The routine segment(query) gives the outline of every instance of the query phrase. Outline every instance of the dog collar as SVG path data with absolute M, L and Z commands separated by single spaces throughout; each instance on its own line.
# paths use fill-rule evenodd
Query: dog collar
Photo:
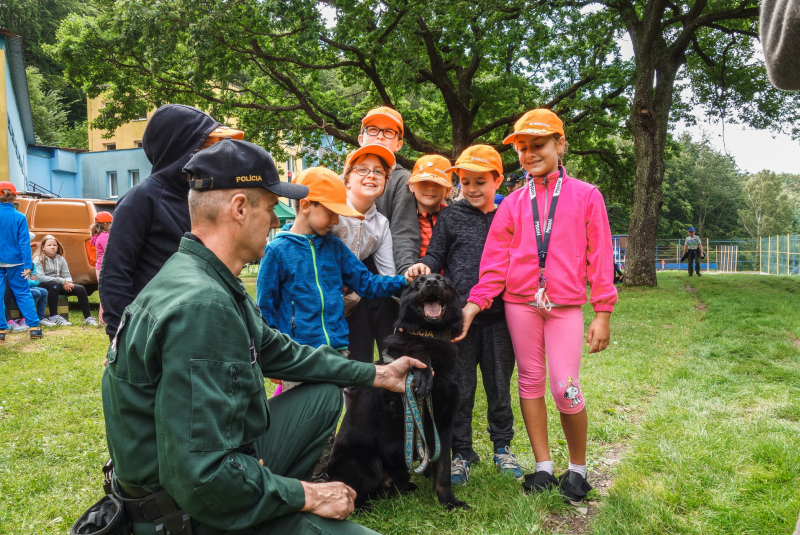
M 444 341 L 450 341 L 451 337 L 448 333 L 448 331 L 443 331 L 435 332 L 435 331 L 426 329 L 412 330 L 395 329 L 395 332 L 399 331 L 405 334 L 419 337 L 439 340 Z

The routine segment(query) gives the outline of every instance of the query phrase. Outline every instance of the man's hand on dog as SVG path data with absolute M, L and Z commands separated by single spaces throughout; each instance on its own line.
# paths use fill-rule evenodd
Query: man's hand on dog
M 401 393 L 405 391 L 405 384 L 407 376 L 412 367 L 423 369 L 427 367 L 424 363 L 411 357 L 403 356 L 387 365 L 380 365 L 376 366 L 376 373 L 373 387 L 377 387 L 384 388 L 390 391 Z
M 416 278 L 423 275 L 430 275 L 431 273 L 430 267 L 423 263 L 416 263 L 409 267 L 405 274 L 406 281 L 410 284 Z
M 348 518 L 354 509 L 354 501 L 356 497 L 356 492 L 346 484 L 340 482 L 310 483 L 300 480 L 305 492 L 305 504 L 301 511 L 310 512 L 318 516 L 342 521 Z

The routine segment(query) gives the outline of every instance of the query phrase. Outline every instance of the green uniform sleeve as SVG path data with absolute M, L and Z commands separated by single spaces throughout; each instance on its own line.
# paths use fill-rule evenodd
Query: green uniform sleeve
M 241 446 L 252 442 L 256 437 L 253 432 L 263 432 L 267 425 L 266 398 L 264 380 L 257 363 L 251 358 L 250 337 L 238 311 L 224 304 L 205 302 L 199 312 L 196 304 L 175 307 L 162 315 L 148 334 L 147 349 L 149 365 L 155 368 L 160 359 L 161 375 L 156 396 L 155 415 L 160 483 L 192 518 L 218 528 L 232 530 L 244 529 L 277 516 L 301 510 L 305 503 L 304 492 L 300 481 L 275 475 L 252 457 L 241 452 Z
M 362 363 L 346 359 L 330 346 L 324 345 L 316 349 L 299 344 L 286 335 L 273 330 L 263 322 L 264 332 L 261 347 L 261 365 L 264 376 L 269 378 L 301 382 L 328 382 L 341 387 L 352 386 L 372 387 L 376 373 L 374 364 Z

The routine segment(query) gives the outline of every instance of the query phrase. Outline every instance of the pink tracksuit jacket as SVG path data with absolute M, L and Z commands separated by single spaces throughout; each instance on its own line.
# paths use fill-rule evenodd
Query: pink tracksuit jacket
M 609 225 L 603 197 L 595 186 L 567 176 L 565 172 L 553 224 L 546 263 L 547 294 L 552 303 L 562 305 L 583 305 L 586 301 L 586 280 L 591 286 L 591 304 L 596 312 L 605 311 L 612 312 L 617 299 L 617 292 L 613 282 L 613 251 Z M 529 190 L 524 187 L 510 194 L 501 204 L 491 226 L 481 259 L 479 283 L 472 288 L 468 301 L 476 303 L 483 310 L 490 306 L 494 298 L 502 293 L 504 301 L 514 303 L 534 303 L 540 271 Z M 542 229 L 544 230 L 558 176 L 556 171 L 545 178 L 535 177 L 536 196 Z

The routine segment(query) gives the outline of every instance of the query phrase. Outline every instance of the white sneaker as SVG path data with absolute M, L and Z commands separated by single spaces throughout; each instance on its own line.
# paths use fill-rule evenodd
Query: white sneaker
M 63 326 L 70 326 L 73 324 L 72 323 L 68 321 L 61 316 L 59 315 L 54 315 L 46 319 L 48 319 L 51 322 L 55 323 L 56 325 Z
M 97 320 L 94 317 L 90 316 L 84 320 L 84 324 L 92 326 L 98 326 Z
M 47 327 L 53 327 L 57 325 L 56 323 L 52 321 L 48 318 L 44 318 L 39 320 L 39 322 L 40 326 Z

